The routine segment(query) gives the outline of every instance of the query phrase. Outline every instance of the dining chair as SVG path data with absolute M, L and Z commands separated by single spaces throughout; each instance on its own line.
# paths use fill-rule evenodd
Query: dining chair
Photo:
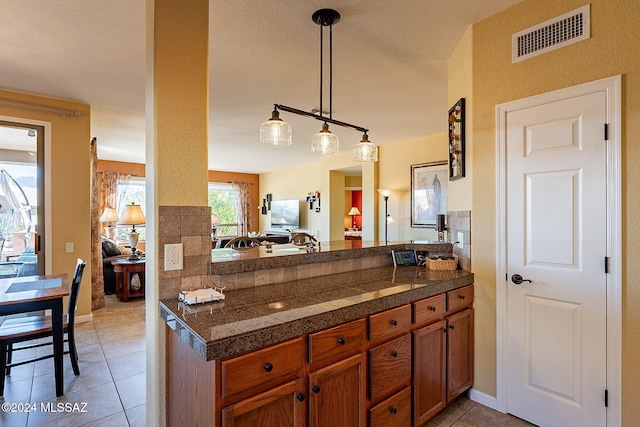
M 291 243 L 298 246 L 304 246 L 309 244 L 310 243 L 316 243 L 317 239 L 312 235 L 304 232 L 299 232 L 297 233 L 292 233 L 290 239 L 290 243 Z
M 241 248 L 249 248 L 262 245 L 258 239 L 247 237 L 236 237 L 228 242 L 225 246 L 225 248 L 232 248 L 236 249 Z
M 51 316 L 37 315 L 7 319 L 0 327 L 0 354 L 6 354 L 6 358 L 0 357 L 0 396 L 3 396 L 5 375 L 10 375 L 12 366 L 13 367 L 54 357 L 53 353 L 39 357 L 12 363 L 13 352 L 53 344 L 53 341 L 22 346 L 14 349 L 14 344 L 48 337 L 52 337 L 52 321 Z M 63 321 L 63 329 L 67 336 L 64 341 L 68 343 L 68 350 L 63 354 L 69 354 L 74 374 L 80 376 L 74 331 L 75 313 L 79 290 L 86 262 L 78 258 L 75 269 L 69 296 L 67 313 Z

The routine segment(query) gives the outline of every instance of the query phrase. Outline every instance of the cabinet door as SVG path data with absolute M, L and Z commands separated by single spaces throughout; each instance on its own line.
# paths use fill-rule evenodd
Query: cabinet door
M 222 427 L 253 427 L 257 426 L 264 427 L 306 427 L 306 396 L 301 379 L 288 383 L 224 408 L 222 412 Z
M 450 401 L 459 395 L 464 391 L 471 387 L 473 380 L 473 328 L 474 326 L 473 309 L 467 309 L 448 317 L 447 358 L 447 400 Z
M 413 332 L 414 342 L 414 416 L 415 424 L 419 425 L 431 418 L 445 406 L 446 400 L 446 361 L 445 352 L 446 346 L 445 321 L 442 320 Z
M 366 397 L 365 393 L 366 371 L 366 353 L 361 353 L 316 371 L 309 374 L 309 418 L 311 427 L 364 427 L 366 423 Z

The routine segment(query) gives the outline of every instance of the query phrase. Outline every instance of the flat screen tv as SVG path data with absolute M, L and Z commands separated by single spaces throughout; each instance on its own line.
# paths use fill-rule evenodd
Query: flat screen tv
M 300 202 L 297 198 L 292 200 L 275 200 L 271 202 L 271 229 L 285 229 L 287 230 L 298 229 L 300 225 Z

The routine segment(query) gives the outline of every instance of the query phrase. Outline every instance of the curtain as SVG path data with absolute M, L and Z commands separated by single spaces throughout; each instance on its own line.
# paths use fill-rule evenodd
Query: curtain
M 237 220 L 238 224 L 238 236 L 246 236 L 250 230 L 249 229 L 252 223 L 252 219 L 251 217 L 252 213 L 250 195 L 250 183 L 244 182 L 232 182 L 232 187 L 237 193 L 237 208 L 238 216 Z
M 105 306 L 104 293 L 102 254 L 102 247 L 100 238 L 101 230 L 101 226 L 99 219 L 101 214 L 97 166 L 97 139 L 93 137 L 90 143 L 90 165 L 91 193 L 90 200 L 91 234 L 91 278 L 92 300 L 91 306 L 92 310 L 96 310 Z
M 100 172 L 99 183 L 100 207 L 99 209 L 101 213 L 106 207 L 114 207 L 119 214 L 123 201 L 122 199 L 125 193 L 124 191 L 120 194 L 120 198 L 117 197 L 117 186 L 118 182 L 126 186 L 132 175 L 118 172 Z

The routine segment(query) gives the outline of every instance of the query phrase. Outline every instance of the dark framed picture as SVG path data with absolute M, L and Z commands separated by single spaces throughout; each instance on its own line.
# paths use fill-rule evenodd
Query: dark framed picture
M 411 165 L 411 227 L 435 228 L 438 214 L 446 214 L 448 206 L 448 168 L 447 161 L 435 162 Z
M 417 258 L 415 250 L 392 250 L 392 255 L 394 266 L 413 266 L 417 265 Z
M 465 99 L 461 98 L 449 109 L 448 116 L 449 161 L 449 179 L 451 181 L 463 178 L 465 175 Z

